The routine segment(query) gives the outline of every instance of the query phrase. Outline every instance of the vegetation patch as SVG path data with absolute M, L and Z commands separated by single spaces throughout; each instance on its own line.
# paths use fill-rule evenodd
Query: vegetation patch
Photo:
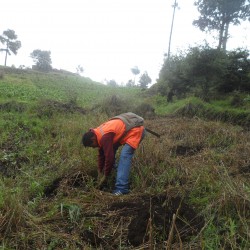
M 175 95 L 172 103 L 158 96 L 153 106 L 151 97 L 139 95 L 137 89 L 113 88 L 84 81 L 79 77 L 56 73 L 50 74 L 35 73 L 30 70 L 28 75 L 22 70 L 16 76 L 9 72 L 0 83 L 1 102 L 4 108 L 0 109 L 0 249 L 97 249 L 104 250 L 129 249 L 249 249 L 250 195 L 249 197 L 250 136 L 249 131 L 231 122 L 230 116 L 248 113 L 246 104 L 236 98 L 231 103 L 229 98 L 206 103 L 197 98 L 177 100 Z M 162 135 L 159 139 L 148 132 L 133 156 L 130 179 L 130 194 L 118 197 L 111 194 L 115 180 L 116 172 L 114 169 L 104 191 L 96 188 L 97 170 L 97 153 L 95 149 L 82 147 L 81 142 L 82 133 L 92 127 L 97 126 L 112 116 L 124 111 L 132 111 L 145 117 L 145 127 Z M 181 110 L 183 106 L 188 107 L 182 114 L 176 115 L 175 110 Z M 208 112 L 204 113 L 205 109 L 220 113 L 219 117 Z M 23 102 L 26 106 L 22 113 L 19 104 Z M 228 120 L 231 124 L 214 121 Z M 159 117 L 159 113 L 172 115 Z M 228 111 L 230 115 L 223 115 L 223 111 Z M 238 117 L 242 122 L 248 119 Z
M 137 114 L 145 118 L 149 118 L 147 119 L 154 118 L 156 116 L 154 107 L 150 104 L 145 102 L 143 103 L 142 103 L 135 107 L 132 111 Z
M 217 110 L 213 108 L 207 107 L 205 105 L 201 104 L 196 104 L 190 103 L 185 106 L 181 108 L 176 111 L 176 114 L 189 117 L 197 117 L 204 118 L 208 120 L 215 120 L 242 126 L 246 129 L 250 127 L 250 113 L 246 111 L 238 112 L 240 111 L 226 110 Z
M 0 174 L 4 175 L 2 176 L 10 177 L 14 178 L 19 172 L 20 169 L 23 164 L 28 162 L 28 159 L 24 157 L 20 157 L 14 154 L 10 154 L 12 153 L 8 154 L 5 154 L 5 156 L 4 158 L 0 160 Z
M 85 114 L 86 112 L 86 110 L 76 105 L 77 104 L 73 101 L 71 101 L 67 103 L 63 103 L 58 101 L 52 100 L 44 100 L 39 103 L 37 108 L 38 116 L 40 117 L 45 116 L 50 118 L 51 117 L 55 114 L 62 113 L 78 113 Z
M 14 101 L 8 101 L 10 102 L 2 103 L 0 105 L 0 111 L 11 112 L 17 112 L 22 113 L 27 110 L 27 105 L 23 103 Z
M 132 107 L 130 102 L 123 98 L 117 95 L 112 95 L 112 96 L 105 98 L 102 102 L 98 104 L 93 107 L 93 110 L 98 110 L 103 113 L 105 113 L 110 117 L 118 114 L 121 113 L 127 112 L 127 110 L 131 110 Z

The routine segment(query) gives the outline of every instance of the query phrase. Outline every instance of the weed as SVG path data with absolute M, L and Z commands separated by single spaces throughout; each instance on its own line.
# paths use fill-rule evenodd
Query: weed
M 68 218 L 72 224 L 78 224 L 79 218 L 80 220 L 81 211 L 80 207 L 78 205 L 74 204 L 61 204 L 60 207 L 61 216 L 64 217 L 64 212 L 65 210 L 68 215 Z
M 23 199 L 21 190 L 19 188 L 11 189 L 4 187 L 3 191 L 1 193 L 1 203 L 0 224 L 0 233 L 5 237 L 12 232 L 16 232 L 22 227 L 26 225 L 27 217 L 26 219 L 25 209 L 23 203 Z
M 220 241 L 221 240 L 220 233 L 220 229 L 214 224 L 212 220 L 208 222 L 208 223 L 205 227 L 203 231 L 202 248 L 203 249 L 212 250 L 217 249 L 221 249 L 222 247 Z
M 44 188 L 41 184 L 36 181 L 34 181 L 30 183 L 30 189 L 29 187 L 31 197 L 42 197 L 42 196 L 44 192 Z

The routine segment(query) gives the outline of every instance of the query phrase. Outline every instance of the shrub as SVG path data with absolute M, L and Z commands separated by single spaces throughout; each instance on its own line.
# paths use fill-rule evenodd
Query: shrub
M 135 107 L 134 112 L 135 113 L 145 118 L 151 118 L 155 116 L 155 110 L 152 105 L 151 105 L 147 103 L 143 103 L 139 105 L 140 106 Z
M 122 99 L 122 98 L 116 95 L 113 95 L 105 99 L 95 107 L 93 108 L 96 109 L 100 109 L 100 111 L 105 113 L 110 117 L 118 114 L 127 112 L 131 110 L 132 109 L 131 102 L 129 102 L 129 100 Z

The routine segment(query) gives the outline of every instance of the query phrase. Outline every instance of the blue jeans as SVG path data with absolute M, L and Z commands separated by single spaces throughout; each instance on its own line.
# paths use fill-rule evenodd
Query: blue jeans
M 129 192 L 129 175 L 131 166 L 131 162 L 135 151 L 135 149 L 130 146 L 131 145 L 125 144 L 122 149 L 120 156 L 117 172 L 115 188 L 114 192 L 120 191 L 121 193 L 125 194 Z
M 118 191 L 119 191 L 124 194 L 130 193 L 129 192 L 129 175 L 131 166 L 131 162 L 135 151 L 136 150 L 129 145 L 130 144 L 125 144 L 123 147 L 121 152 L 118 166 L 117 171 L 116 181 L 114 193 Z M 145 128 L 142 134 L 141 141 L 142 141 L 145 135 Z

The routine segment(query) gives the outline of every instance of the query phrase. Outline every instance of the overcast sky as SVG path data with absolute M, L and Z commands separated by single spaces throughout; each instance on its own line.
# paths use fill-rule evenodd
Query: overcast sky
M 134 79 L 130 69 L 137 65 L 141 72 L 147 71 L 154 83 L 157 78 L 164 59 L 164 53 L 167 53 L 174 0 L 2 0 L 0 10 L 0 35 L 6 29 L 13 29 L 21 42 L 22 46 L 17 55 L 10 55 L 7 60 L 7 66 L 15 65 L 16 67 L 23 65 L 31 67 L 33 63 L 30 54 L 34 49 L 50 50 L 53 68 L 69 70 L 76 73 L 76 66 L 81 65 L 84 69 L 84 76 L 100 82 L 113 79 L 120 83 L 127 83 L 129 79 Z M 176 11 L 171 50 L 174 54 L 177 50 L 204 43 L 204 39 L 209 40 L 211 46 L 216 45 L 211 35 L 206 35 L 193 26 L 192 21 L 200 15 L 193 4 L 194 0 L 178 0 L 179 7 Z M 231 26 L 229 31 L 231 36 L 228 42 L 228 49 L 250 46 L 250 28 L 249 23 L 244 23 L 240 26 Z M 4 65 L 4 53 L 0 52 L 0 64 Z

